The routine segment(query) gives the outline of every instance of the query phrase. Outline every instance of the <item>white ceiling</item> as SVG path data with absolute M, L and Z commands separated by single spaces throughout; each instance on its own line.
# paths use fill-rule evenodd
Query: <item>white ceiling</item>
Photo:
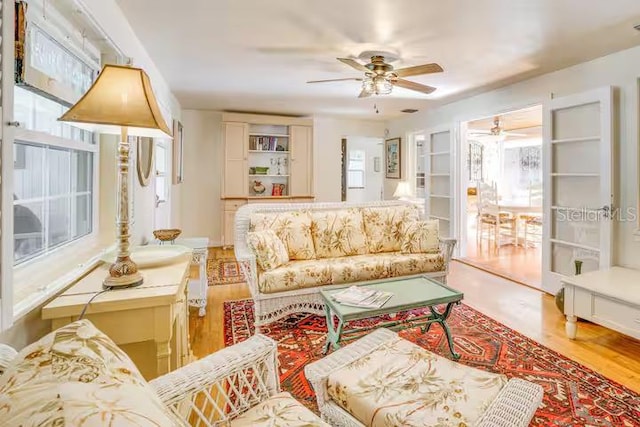
M 640 23 L 640 4 L 638 0 L 589 1 L 581 0 L 291 0 L 191 0 L 187 2 L 172 0 L 116 0 L 184 108 L 246 111 L 305 115 L 322 114 L 382 119 L 397 116 L 403 108 L 425 109 L 433 100 L 442 101 L 564 67 L 640 44 L 640 32 L 634 30 L 633 25 Z M 390 96 L 357 99 L 359 82 L 345 82 L 308 85 L 307 80 L 358 77 L 358 72 L 336 61 L 336 57 L 357 56 L 364 50 L 395 51 L 401 59 L 393 64 L 398 67 L 438 62 L 445 73 L 407 78 L 439 89 L 430 96 L 396 87 Z M 373 104 L 378 106 L 380 113 L 375 115 Z

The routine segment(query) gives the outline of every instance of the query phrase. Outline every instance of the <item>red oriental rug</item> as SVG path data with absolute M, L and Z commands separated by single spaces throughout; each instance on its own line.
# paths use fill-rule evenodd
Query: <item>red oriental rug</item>
M 208 286 L 223 285 L 242 283 L 247 282 L 242 271 L 240 263 L 234 258 L 209 258 L 207 261 L 207 268 Z
M 517 378 L 522 378 L 542 385 L 545 391 L 543 403 L 534 416 L 531 426 L 614 427 L 640 426 L 640 395 L 576 362 L 569 359 L 463 304 L 455 307 L 448 322 L 453 336 L 457 351 L 462 355 L 460 363 Z M 282 387 L 307 406 L 317 412 L 314 394 L 304 375 L 304 365 L 322 357 L 321 353 L 325 338 L 326 328 L 324 317 L 306 314 L 297 314 L 286 319 L 275 322 L 262 329 L 262 333 L 278 341 Z M 224 302 L 224 324 L 225 342 L 227 346 L 241 341 L 253 334 L 253 304 L 251 300 Z M 447 343 L 441 328 L 435 324 L 427 334 L 422 334 L 418 327 L 399 332 L 402 337 L 438 354 L 450 357 Z

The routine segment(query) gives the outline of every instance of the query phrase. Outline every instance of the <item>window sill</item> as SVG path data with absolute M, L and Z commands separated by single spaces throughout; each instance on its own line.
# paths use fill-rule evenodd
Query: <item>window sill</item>
M 13 277 L 14 322 L 63 291 L 101 263 L 100 256 L 113 245 L 113 238 L 107 239 L 96 236 L 88 236 L 40 259 L 35 260 L 23 266 L 15 267 Z

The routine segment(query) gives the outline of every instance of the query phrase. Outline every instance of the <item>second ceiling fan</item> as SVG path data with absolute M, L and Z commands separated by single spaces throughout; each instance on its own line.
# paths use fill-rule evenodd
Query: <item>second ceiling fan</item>
M 363 77 L 307 81 L 307 83 L 320 83 L 342 81 L 358 81 L 362 82 L 362 89 L 359 96 L 361 98 L 368 97 L 372 95 L 385 95 L 391 93 L 394 85 L 426 94 L 432 93 L 436 88 L 411 81 L 401 78 L 412 76 L 442 72 L 443 70 L 441 66 L 435 63 L 421 65 L 403 68 L 397 70 L 390 64 L 386 62 L 384 56 L 380 55 L 372 55 L 370 63 L 362 64 L 355 60 L 350 58 L 336 58 L 341 62 L 357 70 L 365 73 Z

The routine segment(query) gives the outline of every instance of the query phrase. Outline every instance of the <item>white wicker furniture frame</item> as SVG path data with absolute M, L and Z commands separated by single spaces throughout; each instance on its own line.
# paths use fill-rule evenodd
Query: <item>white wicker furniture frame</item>
M 257 334 L 260 330 L 260 326 L 267 324 L 295 313 L 304 312 L 323 315 L 325 310 L 319 293 L 320 289 L 328 289 L 345 285 L 329 285 L 268 294 L 260 291 L 258 285 L 257 268 L 255 256 L 248 246 L 247 239 L 250 223 L 250 217 L 255 213 L 272 213 L 305 210 L 317 211 L 322 210 L 334 210 L 350 208 L 412 206 L 410 201 L 384 201 L 382 202 L 354 203 L 343 202 L 323 203 L 298 203 L 248 204 L 240 207 L 236 213 L 235 222 L 234 251 L 247 280 L 254 304 L 255 321 L 254 326 Z M 445 284 L 450 262 L 456 242 L 456 239 L 440 239 L 440 248 L 444 258 L 445 269 L 439 272 L 427 273 L 420 273 L 419 276 L 426 276 L 436 278 Z
M 387 329 L 381 328 L 366 336 L 305 367 L 305 374 L 315 391 L 318 405 L 322 418 L 332 426 L 361 427 L 366 427 L 338 405 L 331 400 L 327 393 L 326 385 L 328 376 L 333 372 L 365 356 L 381 345 L 397 337 L 397 334 Z M 530 382 L 518 379 L 511 379 L 489 406 L 474 427 L 527 427 L 535 412 L 542 402 L 543 390 L 541 386 Z
M 209 427 L 227 425 L 226 421 L 235 418 L 259 403 L 280 392 L 277 363 L 277 347 L 275 341 L 262 335 L 255 335 L 245 341 L 223 349 L 204 358 L 150 381 L 150 384 L 163 402 L 172 412 L 192 425 Z M 4 370 L 10 361 L 17 353 L 10 347 L 0 343 L 0 373 Z

